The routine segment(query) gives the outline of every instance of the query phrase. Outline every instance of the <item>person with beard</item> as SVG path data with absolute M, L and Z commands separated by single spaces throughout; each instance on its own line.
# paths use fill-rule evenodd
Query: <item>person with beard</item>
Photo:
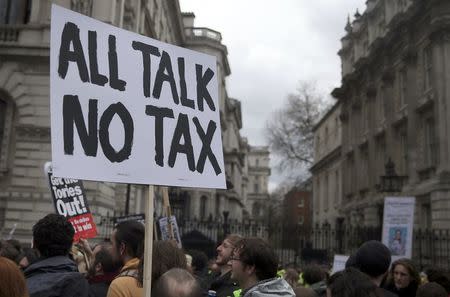
M 89 297 L 106 297 L 110 285 L 113 280 L 117 275 L 120 268 L 120 263 L 114 261 L 112 254 L 112 244 L 108 242 L 104 242 L 95 246 L 92 252 L 92 264 L 89 268 L 87 277 L 89 284 Z
M 120 262 L 123 266 L 120 272 L 110 285 L 107 296 L 110 297 L 139 297 L 143 296 L 143 284 L 139 282 L 138 270 L 140 259 L 144 253 L 145 228 L 143 224 L 137 221 L 130 220 L 122 222 L 116 225 L 111 237 L 113 260 Z
M 220 270 L 220 272 L 212 275 L 212 280 L 209 286 L 209 290 L 215 290 L 217 297 L 226 297 L 233 296 L 233 292 L 239 289 L 239 287 L 237 283 L 231 279 L 231 269 L 230 260 L 232 256 L 236 243 L 242 239 L 242 237 L 236 234 L 229 234 L 218 247 L 217 250 L 216 264 Z

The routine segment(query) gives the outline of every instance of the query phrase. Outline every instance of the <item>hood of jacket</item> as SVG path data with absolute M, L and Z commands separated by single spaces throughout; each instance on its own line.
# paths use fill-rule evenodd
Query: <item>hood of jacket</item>
M 280 278 L 272 278 L 274 279 L 265 280 L 258 283 L 252 287 L 245 291 L 243 297 L 295 297 L 295 293 L 291 287 L 284 279 Z
M 41 260 L 29 266 L 24 272 L 30 297 L 87 297 L 88 295 L 89 286 L 87 280 L 78 271 L 76 264 L 66 256 L 56 256 Z
M 78 272 L 77 266 L 72 260 L 65 256 L 56 256 L 54 257 L 46 258 L 35 263 L 26 268 L 24 272 L 26 278 L 28 278 L 38 274 L 54 273 L 69 272 Z

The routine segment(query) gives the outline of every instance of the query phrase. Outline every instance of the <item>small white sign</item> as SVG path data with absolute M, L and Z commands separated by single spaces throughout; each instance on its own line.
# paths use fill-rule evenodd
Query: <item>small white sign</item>
M 334 259 L 333 263 L 332 274 L 333 274 L 336 272 L 345 270 L 345 265 L 350 256 L 346 255 L 334 255 Z
M 115 27 L 52 4 L 50 60 L 51 92 L 51 130 L 53 173 L 58 177 L 115 182 L 208 188 L 225 188 L 225 172 L 222 147 L 217 76 L 216 57 L 168 44 Z
M 159 219 L 159 223 L 161 234 L 161 240 L 170 240 L 172 239 L 176 241 L 179 248 L 182 248 L 182 244 L 178 227 L 176 217 L 171 215 L 170 220 L 171 226 L 173 234 L 173 238 L 172 238 L 170 233 L 168 221 L 168 217 L 163 217 Z
M 392 257 L 392 261 L 402 258 L 412 258 L 412 247 L 413 227 L 414 219 L 415 197 L 385 197 L 384 207 L 383 230 L 382 242 L 390 249 Z

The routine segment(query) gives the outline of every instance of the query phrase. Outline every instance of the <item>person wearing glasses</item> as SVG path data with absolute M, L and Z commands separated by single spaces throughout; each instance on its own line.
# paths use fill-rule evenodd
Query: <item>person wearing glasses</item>
M 295 293 L 287 282 L 282 278 L 277 278 L 277 274 L 278 260 L 272 248 L 263 240 L 259 238 L 244 238 L 236 244 L 231 261 L 231 278 L 236 280 L 241 288 L 240 297 L 294 297 Z

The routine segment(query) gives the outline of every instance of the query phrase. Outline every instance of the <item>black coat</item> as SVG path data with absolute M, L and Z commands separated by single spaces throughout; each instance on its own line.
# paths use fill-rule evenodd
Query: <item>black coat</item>
M 400 289 L 397 289 L 394 284 L 389 284 L 385 286 L 385 289 L 395 294 L 399 297 L 415 297 L 418 286 L 415 284 L 411 283 L 408 287 Z
M 87 280 L 78 271 L 76 264 L 66 256 L 56 256 L 41 260 L 29 266 L 24 272 L 30 296 L 31 297 L 88 297 L 89 286 Z
M 222 276 L 218 275 L 215 279 L 213 279 L 210 285 L 209 289 L 212 290 L 216 291 L 217 295 L 215 296 L 220 297 L 224 297 L 233 296 L 233 291 L 240 289 L 238 285 L 235 281 L 231 280 L 231 271 L 230 271 Z

